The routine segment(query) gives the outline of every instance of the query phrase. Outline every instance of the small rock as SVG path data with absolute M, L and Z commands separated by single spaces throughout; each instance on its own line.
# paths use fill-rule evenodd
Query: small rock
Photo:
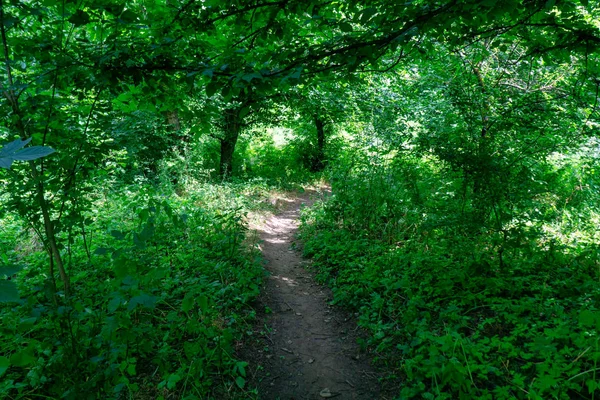
M 321 390 L 319 394 L 321 398 L 330 398 L 334 396 L 328 388 L 324 388 L 326 389 Z
M 311 358 L 308 360 L 309 365 L 310 364 L 314 363 L 315 360 Z

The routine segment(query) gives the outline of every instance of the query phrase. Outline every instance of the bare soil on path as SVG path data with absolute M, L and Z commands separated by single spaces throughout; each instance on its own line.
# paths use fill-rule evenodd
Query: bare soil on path
M 356 325 L 348 315 L 329 304 L 332 297 L 329 289 L 316 283 L 312 275 L 303 267 L 308 263 L 294 246 L 301 205 L 311 205 L 317 197 L 328 196 L 328 191 L 307 191 L 292 199 L 287 199 L 282 211 L 254 227 L 261 238 L 260 248 L 266 261 L 266 267 L 270 274 L 257 307 L 258 321 L 254 332 L 264 332 L 258 340 L 241 351 L 242 358 L 251 361 L 251 383 L 258 386 L 260 399 L 296 400 L 333 398 L 338 399 L 383 399 L 387 397 L 380 393 L 378 377 L 357 343 L 359 335 Z

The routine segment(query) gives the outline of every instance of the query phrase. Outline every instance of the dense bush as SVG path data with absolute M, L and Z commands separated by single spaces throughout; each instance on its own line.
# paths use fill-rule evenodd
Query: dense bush
M 47 259 L 42 246 L 24 224 L 6 217 L 0 221 L 3 230 L 1 246 L 3 263 L 21 267 L 0 270 L 17 282 L 22 300 L 0 304 L 1 331 L 0 340 L 0 398 L 25 398 L 35 396 L 77 399 L 94 398 L 121 398 L 140 395 L 150 398 L 225 398 L 245 389 L 245 363 L 235 359 L 235 348 L 254 312 L 248 304 L 258 295 L 263 273 L 257 254 L 242 243 L 246 234 L 245 211 L 261 201 L 265 186 L 195 184 L 182 198 L 169 191 L 140 182 L 137 186 L 122 185 L 118 190 L 99 191 L 93 201 L 93 207 L 86 216 L 86 231 L 65 249 L 72 289 L 67 297 L 63 291 L 54 292 L 46 271 Z M 242 198 L 243 191 L 255 193 L 258 197 Z
M 482 222 L 472 211 L 473 195 L 460 174 L 429 156 L 406 156 L 387 159 L 359 152 L 331 172 L 333 195 L 328 202 L 319 204 L 303 215 L 302 236 L 306 242 L 305 254 L 313 259 L 319 278 L 334 287 L 334 302 L 358 312 L 360 325 L 371 333 L 367 344 L 374 347 L 381 360 L 391 367 L 390 378 L 401 382 L 398 398 L 564 399 L 591 398 L 599 394 L 600 275 L 598 238 L 597 177 L 589 162 L 575 155 L 538 166 L 532 177 L 544 189 L 513 197 L 501 205 L 512 214 L 499 225 L 493 209 Z M 504 186 L 494 190 L 510 190 Z

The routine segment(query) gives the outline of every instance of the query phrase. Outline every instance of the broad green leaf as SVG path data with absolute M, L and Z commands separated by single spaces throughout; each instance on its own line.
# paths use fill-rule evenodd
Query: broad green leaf
M 189 292 L 188 292 L 185 296 L 182 302 L 182 311 L 187 312 L 188 312 L 193 308 L 194 302 L 193 294 Z
M 212 81 L 205 87 L 206 94 L 208 97 L 212 97 L 218 90 L 220 86 L 217 81 Z
M 8 358 L 3 356 L 0 356 L 0 377 L 2 377 L 6 371 L 7 371 L 10 366 L 10 362 Z
M 126 10 L 120 15 L 119 19 L 126 23 L 131 23 L 137 21 L 138 17 L 138 15 L 137 14 L 130 10 Z
M 339 26 L 341 31 L 344 32 L 352 32 L 353 30 L 353 28 L 351 24 L 347 22 L 341 22 Z
M 244 118 L 250 112 L 250 108 L 249 107 L 245 107 L 241 109 L 238 116 L 240 119 Z
M 21 319 L 18 326 L 18 331 L 21 332 L 26 332 L 32 329 L 34 325 L 37 320 L 37 317 L 31 317 L 29 318 Z
M 12 281 L 8 280 L 0 280 L 0 303 L 7 302 L 18 302 L 20 299 L 16 283 Z
M 597 320 L 598 320 L 598 315 L 595 313 L 589 310 L 583 310 L 579 315 L 579 323 L 584 326 L 587 327 L 591 327 L 595 325 Z
M 31 146 L 33 147 L 26 148 L 22 150 L 17 152 L 12 156 L 14 160 L 25 161 L 34 160 L 39 158 L 44 157 L 55 152 L 55 150 L 49 147 L 43 146 Z
M 237 386 L 241 389 L 243 389 L 245 387 L 246 381 L 243 377 L 237 377 L 235 381 Z
M 67 20 L 71 23 L 77 26 L 83 25 L 87 24 L 90 20 L 90 19 L 89 15 L 84 11 L 82 10 L 78 10 Z
M 33 346 L 28 346 L 28 347 L 18 352 L 13 354 L 10 359 L 11 365 L 18 367 L 27 367 L 35 362 L 35 358 L 33 355 Z
M 111 299 L 107 305 L 107 309 L 109 313 L 112 313 L 116 311 L 121 304 L 122 300 L 123 299 L 119 297 L 115 297 Z
M 151 309 L 154 308 L 157 299 L 156 296 L 153 296 L 145 294 L 140 294 L 142 295 L 135 296 L 130 300 L 127 307 L 130 312 L 132 310 L 139 305 L 143 307 Z
M 198 305 L 200 309 L 203 313 L 207 311 L 208 309 L 208 297 L 203 295 L 198 297 Z
M 21 265 L 11 265 L 13 264 L 9 265 L 0 266 L 0 277 L 4 276 L 5 277 L 9 277 L 14 275 L 20 271 L 25 267 Z
M 13 159 L 8 157 L 0 157 L 0 168 L 9 169 L 10 169 L 12 165 Z
M 179 381 L 181 381 L 182 377 L 180 375 L 176 374 L 170 374 L 167 381 L 167 388 L 170 389 L 174 389 Z
M 55 151 L 49 147 L 41 146 L 34 146 L 21 150 L 24 146 L 30 142 L 31 138 L 23 141 L 18 139 L 0 148 L 0 168 L 10 169 L 14 161 L 27 161 L 37 159 L 51 154 Z
M 111 230 L 110 233 L 114 238 L 118 240 L 122 240 L 125 239 L 125 235 L 123 232 L 116 230 Z
M 0 149 L 0 157 L 13 154 L 17 151 L 22 148 L 30 142 L 33 139 L 29 138 L 28 139 L 21 141 L 23 140 L 18 139 L 5 145 L 1 148 Z
M 298 79 L 301 77 L 302 67 L 299 68 L 298 67 L 294 73 L 290 75 L 291 78 Z
M 370 7 L 363 11 L 363 12 L 360 19 L 362 23 L 366 23 L 374 16 L 377 11 L 377 9 L 373 7 Z

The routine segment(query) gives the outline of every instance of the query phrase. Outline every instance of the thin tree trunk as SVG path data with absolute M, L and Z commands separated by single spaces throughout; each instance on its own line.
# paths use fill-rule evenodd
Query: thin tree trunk
M 324 129 L 325 123 L 321 117 L 317 114 L 315 114 L 314 119 L 317 135 L 317 153 L 315 162 L 313 166 L 314 171 L 318 172 L 323 170 L 325 166 L 325 152 L 324 154 L 325 146 L 325 133 Z
M 221 178 L 226 179 L 230 178 L 233 170 L 233 157 L 237 141 L 239 137 L 241 125 L 239 117 L 239 109 L 227 109 L 225 112 L 225 117 L 224 136 L 220 141 L 220 152 L 219 171 Z
M 34 161 L 29 162 L 32 177 L 35 182 L 35 190 L 36 200 L 41 211 L 46 236 L 51 256 L 56 264 L 67 296 L 70 288 L 70 283 L 57 243 L 52 220 L 51 219 L 48 204 L 44 195 L 44 189 L 42 180 L 43 176 L 38 171 Z M 0 0 L 0 30 L 3 48 L 5 65 L 8 81 L 8 89 L 4 90 L 4 94 L 8 99 L 14 114 L 17 118 L 16 124 L 16 128 L 19 133 L 22 140 L 27 140 L 29 136 L 25 127 L 19 106 L 18 99 L 13 89 L 14 82 L 13 81 L 5 26 L 4 5 L 2 0 Z M 0 87 L 0 90 L 4 89 Z
M 177 110 L 172 110 L 174 111 L 168 111 L 166 112 L 167 120 L 168 124 L 169 124 L 173 131 L 177 132 L 181 129 L 180 122 L 180 121 Z

